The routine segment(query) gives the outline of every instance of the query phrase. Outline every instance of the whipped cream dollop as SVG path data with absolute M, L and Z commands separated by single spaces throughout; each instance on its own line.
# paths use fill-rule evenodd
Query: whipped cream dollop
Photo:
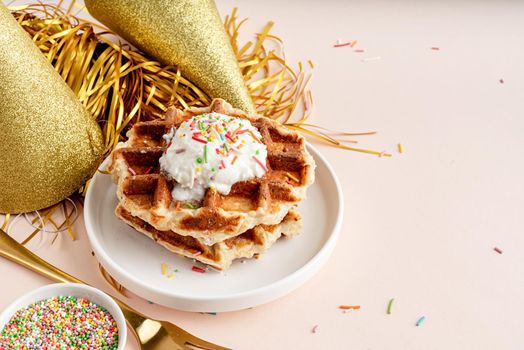
M 207 188 L 214 187 L 220 194 L 228 195 L 233 184 L 257 177 L 262 177 L 267 171 L 266 167 L 267 149 L 258 130 L 246 119 L 238 118 L 216 113 L 210 113 L 193 117 L 182 123 L 176 130 L 172 129 L 164 138 L 168 145 L 160 160 L 161 170 L 169 177 L 175 179 L 177 183 L 173 188 L 172 195 L 175 200 L 182 201 L 197 201 L 203 198 Z

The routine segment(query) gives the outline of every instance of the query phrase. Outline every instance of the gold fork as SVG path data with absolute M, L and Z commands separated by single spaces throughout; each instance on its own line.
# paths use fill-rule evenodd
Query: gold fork
M 192 350 L 196 349 L 215 350 L 230 350 L 230 349 L 216 345 L 198 338 L 169 322 L 157 320 L 149 318 L 133 309 L 129 306 L 116 298 L 114 298 L 122 310 L 128 325 L 140 344 L 142 350 Z M 25 267 L 58 282 L 86 283 L 57 268 L 39 257 L 20 244 L 8 235 L 2 230 L 0 230 L 0 255 Z

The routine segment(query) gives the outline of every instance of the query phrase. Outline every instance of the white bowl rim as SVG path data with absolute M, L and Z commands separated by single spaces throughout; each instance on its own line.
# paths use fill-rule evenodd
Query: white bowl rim
M 278 289 L 283 285 L 301 277 L 317 265 L 317 261 L 322 260 L 327 260 L 325 255 L 330 253 L 334 247 L 340 233 L 343 219 L 344 207 L 344 202 L 342 189 L 339 181 L 331 165 L 321 153 L 307 141 L 306 143 L 308 150 L 316 157 L 320 159 L 333 179 L 337 196 L 336 201 L 338 205 L 338 213 L 330 235 L 318 252 L 306 263 L 296 270 L 277 281 L 271 284 L 245 291 L 218 296 L 212 295 L 204 295 L 196 296 L 188 294 L 175 293 L 163 291 L 151 287 L 144 283 L 139 279 L 121 267 L 106 254 L 95 234 L 89 232 L 96 232 L 90 215 L 85 215 L 87 208 L 92 208 L 92 189 L 97 179 L 95 175 L 92 179 L 86 195 L 84 207 L 84 220 L 89 239 L 98 259 L 100 259 L 104 266 L 104 262 L 110 265 L 128 280 L 129 280 L 152 293 L 159 294 L 169 298 L 181 298 L 192 301 L 224 301 L 247 298 L 265 294 Z M 110 157 L 107 157 L 99 168 L 103 169 L 107 168 Z
M 125 318 L 120 308 L 116 302 L 111 296 L 96 288 L 88 285 L 77 283 L 56 283 L 48 284 L 30 291 L 18 297 L 9 304 L 0 314 L 0 332 L 15 313 L 19 310 L 43 299 L 37 296 L 53 290 L 53 294 L 57 296 L 62 295 L 70 295 L 74 296 L 75 293 L 70 290 L 66 292 L 61 292 L 61 290 L 70 289 L 92 293 L 98 296 L 115 309 L 116 313 L 109 311 L 103 304 L 104 309 L 111 314 L 117 323 L 119 339 L 117 350 L 123 350 L 126 344 L 127 338 L 127 326 Z M 30 302 L 21 302 L 25 299 L 30 299 Z

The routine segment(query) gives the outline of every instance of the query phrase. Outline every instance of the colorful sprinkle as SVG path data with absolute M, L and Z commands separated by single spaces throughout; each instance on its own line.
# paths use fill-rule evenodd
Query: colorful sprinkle
M 73 296 L 58 296 L 39 301 L 17 311 L 1 331 L 0 338 L 0 349 L 108 349 L 117 349 L 119 340 L 118 331 L 116 322 L 110 313 L 102 307 L 93 303 L 86 299 Z
M 207 163 L 208 161 L 208 148 L 206 144 L 204 147 L 204 163 Z
M 427 317 L 423 316 L 421 317 L 416 321 L 415 326 L 418 327 L 422 325 L 426 318 Z
M 349 46 L 352 44 L 349 42 L 345 42 L 347 43 L 337 43 L 332 46 L 336 48 L 342 47 Z
M 358 40 L 354 40 L 351 44 L 350 46 L 353 48 L 354 47 L 355 47 L 358 42 Z
M 501 254 L 504 252 L 499 248 L 497 247 L 494 247 L 493 250 L 498 253 Z
M 316 325 L 311 329 L 311 333 L 317 333 L 318 329 L 318 325 Z
M 389 302 L 387 308 L 387 313 L 388 315 L 391 314 L 392 310 L 393 302 L 394 304 L 394 299 L 392 298 Z
M 264 170 L 265 171 L 267 172 L 268 170 L 266 166 L 255 156 L 251 157 L 253 158 L 256 163 L 257 161 L 257 165 L 258 163 Z
M 192 271 L 200 273 L 205 273 L 206 271 L 206 270 L 196 266 L 192 266 Z
M 504 79 L 501 78 L 500 80 L 499 78 L 499 82 L 500 84 L 504 84 Z
M 243 126 L 242 124 L 240 125 L 233 131 L 232 136 L 233 137 L 240 131 Z
M 192 137 L 193 141 L 194 140 L 201 143 L 206 144 L 208 143 L 208 141 L 201 139 L 198 137 L 194 135 Z
M 128 168 L 130 173 L 134 176 L 138 175 L 137 174 L 135 170 L 133 168 L 129 167 Z
M 248 132 L 252 137 L 254 140 L 260 143 L 262 143 L 260 139 L 250 130 L 248 130 Z M 243 141 L 245 142 L 244 139 Z
M 398 151 L 399 153 L 403 153 L 403 146 L 400 142 L 397 146 L 398 146 Z
M 166 263 L 162 263 L 161 266 L 162 275 L 166 275 L 167 273 L 168 267 Z
M 439 51 L 441 49 L 438 47 L 431 47 L 431 50 L 435 51 Z
M 286 176 L 298 183 L 300 182 L 300 179 L 299 179 L 295 176 L 292 174 L 288 172 L 286 172 Z
M 340 305 L 338 308 L 342 310 L 348 310 L 352 309 L 357 310 L 361 308 L 361 306 L 359 305 L 352 306 L 350 305 Z

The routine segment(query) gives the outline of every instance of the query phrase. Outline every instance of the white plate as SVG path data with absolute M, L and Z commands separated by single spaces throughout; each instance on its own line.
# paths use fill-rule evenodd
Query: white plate
M 85 200 L 84 213 L 86 228 L 93 249 L 100 262 L 107 271 L 126 288 L 138 295 L 153 302 L 180 310 L 202 312 L 221 312 L 238 310 L 256 306 L 276 299 L 292 291 L 314 275 L 327 260 L 333 249 L 340 231 L 343 213 L 343 198 L 339 182 L 330 165 L 312 146 L 308 145 L 308 149 L 316 161 L 316 181 L 308 190 L 308 198 L 298 206 L 303 219 L 304 228 L 300 235 L 291 239 L 281 239 L 260 259 L 247 260 L 243 264 L 236 260 L 227 271 L 221 273 L 211 270 L 206 273 L 198 273 L 191 270 L 194 264 L 191 259 L 184 258 L 170 252 L 147 237 L 138 233 L 117 218 L 113 212 L 117 204 L 116 185 L 111 181 L 111 176 L 97 173 L 92 180 Z M 179 269 L 174 278 L 170 279 L 161 274 L 161 263 L 166 263 L 170 269 Z M 108 159 L 101 167 L 105 170 Z

